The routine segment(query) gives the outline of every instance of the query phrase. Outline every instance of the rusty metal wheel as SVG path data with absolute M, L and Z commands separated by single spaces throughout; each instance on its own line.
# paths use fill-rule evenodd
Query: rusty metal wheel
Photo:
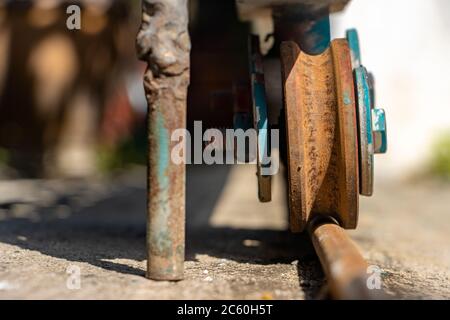
M 342 39 L 332 41 L 330 48 L 321 54 L 313 56 L 304 54 L 295 42 L 284 42 L 281 46 L 281 62 L 282 66 L 286 125 L 290 223 L 291 231 L 302 232 L 312 218 L 319 215 L 331 216 L 337 220 L 343 228 L 356 228 L 358 212 L 358 149 L 355 98 L 351 57 L 347 41 Z

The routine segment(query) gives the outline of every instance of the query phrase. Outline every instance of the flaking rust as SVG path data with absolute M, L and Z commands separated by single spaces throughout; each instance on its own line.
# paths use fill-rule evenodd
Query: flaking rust
M 142 24 L 137 37 L 137 49 L 140 59 L 149 64 L 144 77 L 144 83 L 148 105 L 148 203 L 147 242 L 148 256 L 147 277 L 157 280 L 179 280 L 183 278 L 185 247 L 185 165 L 172 163 L 170 156 L 170 151 L 176 142 L 172 142 L 170 138 L 173 130 L 186 128 L 186 101 L 189 82 L 189 70 L 190 40 L 188 32 L 188 0 L 143 0 L 143 7 Z

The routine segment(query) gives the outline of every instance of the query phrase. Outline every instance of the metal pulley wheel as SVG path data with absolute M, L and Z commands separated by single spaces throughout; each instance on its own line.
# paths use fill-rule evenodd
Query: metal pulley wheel
M 289 200 L 291 231 L 302 232 L 314 216 L 332 216 L 343 228 L 355 228 L 357 224 L 358 210 L 358 149 L 355 99 L 352 66 L 350 52 L 346 39 L 333 40 L 328 49 L 321 54 L 312 56 L 302 52 L 295 42 L 284 42 L 281 46 L 281 57 L 283 77 L 287 143 Z
M 387 145 L 385 111 L 374 107 L 374 77 L 362 66 L 357 32 L 349 29 L 346 39 L 337 39 L 332 41 L 328 49 L 317 55 L 309 55 L 302 51 L 294 41 L 282 42 L 280 56 L 284 98 L 285 132 L 287 142 L 288 196 L 290 219 L 290 227 L 293 232 L 302 232 L 314 217 L 329 216 L 346 229 L 356 229 L 358 218 L 358 194 L 370 196 L 373 191 L 374 154 L 386 152 Z M 258 38 L 252 37 L 250 48 L 250 71 L 254 126 L 258 133 L 257 170 L 259 199 L 263 202 L 271 200 L 271 178 L 265 169 L 268 164 L 266 157 L 270 155 L 268 109 L 266 98 L 262 56 L 260 52 Z
M 329 216 L 336 220 L 342 228 L 356 229 L 358 218 L 358 194 L 370 196 L 373 191 L 374 153 L 386 153 L 387 146 L 385 110 L 374 108 L 374 79 L 362 65 L 357 32 L 349 29 L 346 39 L 337 39 L 332 41 L 330 47 L 321 54 L 312 56 L 305 53 L 293 42 L 284 42 L 281 46 L 281 56 L 283 79 L 287 143 L 290 226 L 293 232 L 302 232 L 313 218 L 321 216 Z

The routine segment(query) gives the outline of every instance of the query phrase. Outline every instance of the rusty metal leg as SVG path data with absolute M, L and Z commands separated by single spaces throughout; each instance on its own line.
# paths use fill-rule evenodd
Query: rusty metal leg
M 183 278 L 183 272 L 185 247 L 185 164 L 178 165 L 173 163 L 170 156 L 171 149 L 178 142 L 171 142 L 171 135 L 174 130 L 186 127 L 186 106 L 187 90 L 189 83 L 189 65 L 190 43 L 188 31 L 188 15 L 187 0 L 143 0 L 143 9 L 142 24 L 137 40 L 137 49 L 140 58 L 148 63 L 148 68 L 145 75 L 144 82 L 149 107 L 148 118 L 148 207 L 147 240 L 148 260 L 147 277 L 156 280 L 179 280 Z

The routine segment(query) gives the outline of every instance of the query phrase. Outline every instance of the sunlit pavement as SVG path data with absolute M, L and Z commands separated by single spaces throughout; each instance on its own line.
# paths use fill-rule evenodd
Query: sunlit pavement
M 193 166 L 188 167 L 187 216 L 186 280 L 179 282 L 156 282 L 145 279 L 145 169 L 138 168 L 111 180 L 69 181 L 0 181 L 0 298 L 89 299 L 306 299 L 323 297 L 324 280 L 320 265 L 306 236 L 297 236 L 285 231 L 287 224 L 284 183 L 281 174 L 274 179 L 273 202 L 261 205 L 257 199 L 255 168 L 251 165 L 230 167 L 222 166 L 213 167 Z M 450 197 L 450 186 L 431 182 L 414 185 L 380 181 L 376 186 L 374 198 L 361 198 L 359 230 L 350 232 L 370 264 L 379 267 L 382 272 L 382 286 L 392 298 L 450 298 L 450 223 L 448 204 Z

